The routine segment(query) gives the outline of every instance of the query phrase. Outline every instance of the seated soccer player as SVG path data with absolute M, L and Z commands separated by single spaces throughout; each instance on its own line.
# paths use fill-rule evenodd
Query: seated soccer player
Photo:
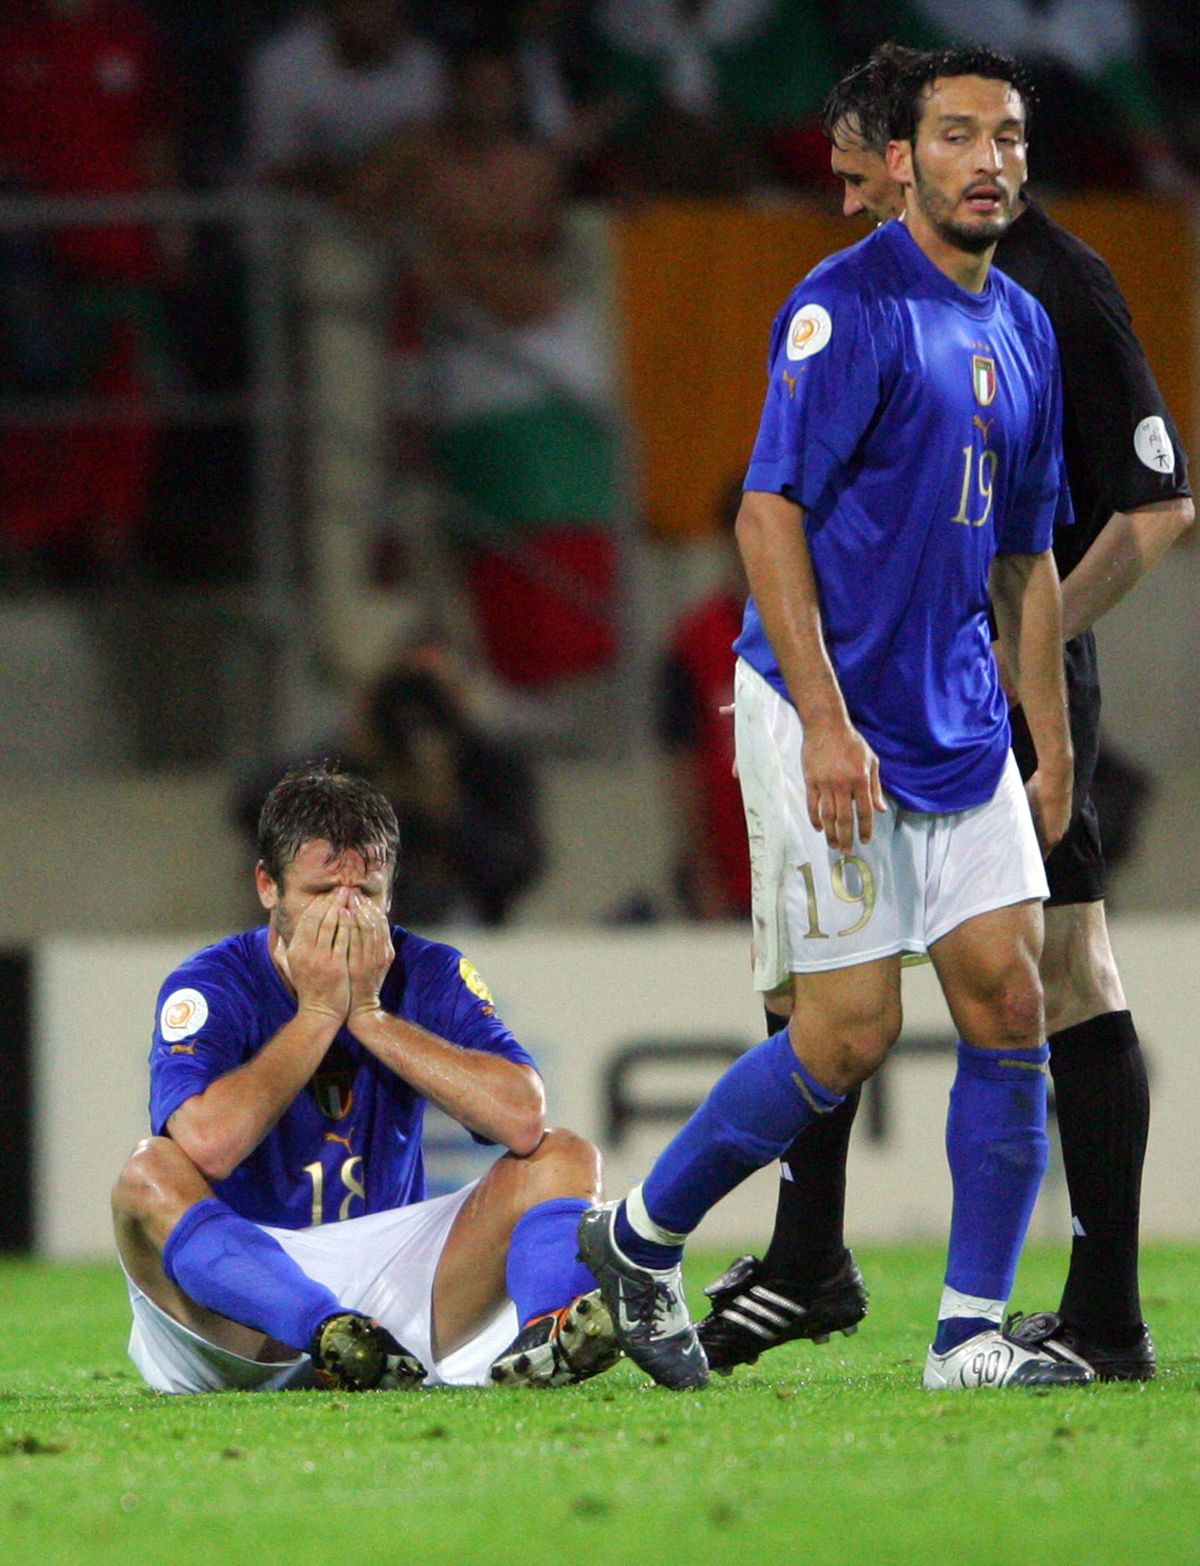
M 395 815 L 383 795 L 361 779 L 319 765 L 287 774 L 261 811 L 256 885 L 268 922 L 194 954 L 162 986 L 150 1059 L 152 1133 L 132 1153 L 113 1190 L 115 1230 L 132 1304 L 131 1358 L 152 1388 L 175 1392 L 323 1385 L 358 1389 L 440 1383 L 556 1385 L 593 1376 L 620 1357 L 607 1313 L 574 1251 L 578 1218 L 600 1192 L 597 1149 L 568 1131 L 546 1129 L 543 1087 L 535 1064 L 500 1020 L 480 975 L 458 951 L 389 925 L 386 914 L 399 848 Z M 426 1200 L 420 1139 L 425 1101 L 437 1104 L 477 1139 L 506 1149 L 481 1180 L 451 1195 Z

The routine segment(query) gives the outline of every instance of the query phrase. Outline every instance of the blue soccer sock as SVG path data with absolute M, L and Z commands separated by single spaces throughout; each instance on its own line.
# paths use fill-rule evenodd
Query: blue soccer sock
M 1046 1045 L 1035 1049 L 983 1049 L 959 1042 L 957 1075 L 951 1092 L 945 1144 L 953 1183 L 953 1210 L 944 1288 L 934 1349 L 941 1353 L 1001 1321 L 1012 1288 L 1020 1252 L 1048 1161 L 1046 1126 Z
M 679 1259 L 683 1241 L 715 1203 L 755 1170 L 775 1159 L 806 1125 L 841 1104 L 842 1098 L 817 1081 L 796 1057 L 786 1030 L 750 1049 L 723 1074 L 706 1099 L 656 1161 L 648 1179 L 618 1207 L 614 1236 L 619 1247 L 634 1263 L 653 1268 L 669 1268 Z
M 509 1244 L 506 1266 L 506 1290 L 516 1306 L 519 1323 L 523 1327 L 535 1318 L 556 1310 L 596 1288 L 595 1278 L 577 1257 L 577 1233 L 581 1215 L 591 1204 L 583 1198 L 559 1198 L 541 1202 L 527 1211 L 515 1224 Z
M 320 1323 L 345 1309 L 329 1289 L 309 1278 L 273 1237 L 214 1197 L 198 1202 L 183 1214 L 167 1239 L 162 1260 L 164 1273 L 196 1303 L 241 1324 L 256 1329 L 299 1351 L 308 1352 Z

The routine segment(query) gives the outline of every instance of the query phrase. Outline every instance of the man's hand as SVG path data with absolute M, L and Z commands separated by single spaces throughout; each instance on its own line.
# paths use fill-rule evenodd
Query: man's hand
M 350 907 L 351 892 L 348 888 L 340 887 L 313 899 L 298 918 L 290 940 L 286 946 L 280 941 L 276 949 L 276 957 L 286 977 L 296 992 L 299 1010 L 326 1016 L 340 1024 L 345 1021 L 350 1006 L 351 992 L 348 957 L 353 919 Z
M 873 835 L 873 811 L 886 809 L 880 778 L 878 758 L 862 736 L 848 723 L 824 727 L 806 726 L 803 743 L 802 760 L 810 821 L 815 828 L 823 830 L 829 844 L 845 854 L 853 852 L 856 815 L 859 841 L 866 845 Z
M 383 910 L 375 903 L 358 894 L 351 904 L 351 922 L 349 932 L 348 963 L 350 989 L 349 1018 L 352 1025 L 355 1016 L 376 1011 L 380 1008 L 380 989 L 395 957 L 389 920 Z
M 1072 766 L 1069 760 L 1065 766 L 1039 767 L 1029 779 L 1025 786 L 1035 826 L 1044 857 L 1050 853 L 1064 835 L 1071 817 L 1073 786 Z

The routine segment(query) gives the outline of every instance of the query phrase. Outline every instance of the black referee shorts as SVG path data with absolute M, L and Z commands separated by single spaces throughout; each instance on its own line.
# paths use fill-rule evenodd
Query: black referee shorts
M 1098 757 L 1101 698 L 1094 634 L 1089 631 L 1065 644 L 1064 657 L 1071 734 L 1074 750 L 1073 813 L 1066 832 L 1044 863 L 1050 892 L 1047 907 L 1099 901 L 1106 893 L 1106 869 L 1097 814 L 1090 794 Z M 1018 708 L 1010 714 L 1013 750 L 1023 779 L 1028 779 L 1036 768 L 1036 755 L 1022 709 Z

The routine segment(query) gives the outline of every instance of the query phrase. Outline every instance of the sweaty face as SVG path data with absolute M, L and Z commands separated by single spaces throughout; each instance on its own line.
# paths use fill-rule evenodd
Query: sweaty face
M 866 214 L 878 225 L 903 212 L 903 190 L 892 177 L 882 154 L 872 150 L 852 129 L 843 123 L 838 125 L 831 145 L 830 162 L 832 174 L 843 183 L 843 214 L 848 217 Z
M 348 887 L 386 912 L 389 900 L 391 868 L 381 847 L 363 854 L 353 850 L 337 855 L 325 840 L 312 840 L 303 844 L 293 860 L 283 869 L 281 885 L 272 880 L 260 864 L 256 874 L 260 899 L 270 913 L 273 926 L 285 944 L 290 943 L 298 919 L 314 899 L 340 887 Z
M 941 239 L 963 251 L 978 254 L 993 245 L 1009 227 L 1027 173 L 1024 107 L 1019 93 L 1006 82 L 970 76 L 938 79 L 930 91 L 911 152 L 911 171 L 917 210 Z

